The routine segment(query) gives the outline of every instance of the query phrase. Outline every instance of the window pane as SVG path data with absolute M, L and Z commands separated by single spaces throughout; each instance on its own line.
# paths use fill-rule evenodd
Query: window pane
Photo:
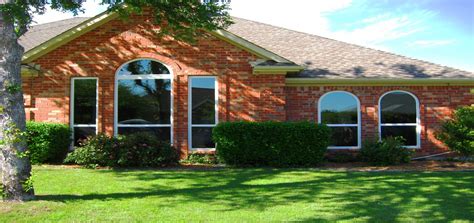
M 168 79 L 146 79 L 140 80 L 118 80 L 118 120 L 119 124 L 170 124 L 171 106 L 171 81 Z
M 381 128 L 381 132 L 382 138 L 399 136 L 403 137 L 406 141 L 405 140 L 405 145 L 410 146 L 416 146 L 417 144 L 417 139 L 416 126 L 382 126 Z
M 192 124 L 215 124 L 215 78 L 191 78 L 192 96 Z
M 118 72 L 119 77 L 120 76 L 135 75 L 154 74 L 170 74 L 169 70 L 162 64 L 161 63 L 150 60 L 137 60 L 139 61 L 134 61 L 124 65 L 121 68 Z
M 347 93 L 341 92 L 335 92 L 329 94 L 324 97 L 320 104 L 321 114 L 321 123 L 332 124 L 358 124 L 357 100 L 351 95 Z
M 159 140 L 164 141 L 170 142 L 171 136 L 171 134 L 170 127 L 119 127 L 118 130 L 118 134 L 121 135 L 126 135 L 141 132 L 146 132 L 156 136 Z
M 393 92 L 395 93 L 390 93 L 386 95 L 382 98 L 381 105 L 381 113 L 382 111 L 381 120 L 382 123 L 416 123 L 416 102 L 414 98 L 410 95 L 406 93 L 400 92 Z
M 354 146 L 354 147 L 358 146 L 358 130 L 357 132 L 358 127 L 330 127 L 332 131 L 332 141 L 331 146 Z
M 212 134 L 212 127 L 193 127 L 192 130 L 192 148 L 215 148 L 215 145 L 211 138 Z
M 92 136 L 96 134 L 96 128 L 94 127 L 74 127 L 74 146 L 79 146 L 79 142 L 85 140 L 88 136 Z
M 96 119 L 97 91 L 96 87 L 97 87 L 97 79 L 73 79 L 74 83 L 74 98 L 73 107 L 74 119 L 73 124 L 96 124 Z

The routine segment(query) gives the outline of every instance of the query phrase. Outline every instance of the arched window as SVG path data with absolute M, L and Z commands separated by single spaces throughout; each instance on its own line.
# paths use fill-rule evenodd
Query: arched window
M 420 147 L 420 136 L 419 113 L 419 102 L 415 95 L 404 91 L 390 91 L 381 96 L 379 103 L 379 131 L 381 139 L 388 137 L 403 137 L 405 140 L 405 145 L 408 147 Z
M 340 91 L 335 91 L 324 94 L 319 100 L 318 119 L 319 123 L 325 124 L 331 128 L 332 132 L 332 140 L 329 149 L 343 149 L 360 148 L 360 104 L 358 98 L 354 95 L 348 92 Z
M 160 139 L 164 141 L 172 142 L 172 96 L 171 92 L 172 86 L 172 76 L 169 68 L 162 63 L 148 59 L 139 59 L 127 63 L 121 66 L 117 72 L 115 84 L 115 134 L 122 134 L 124 135 L 139 132 L 148 132 L 154 134 Z

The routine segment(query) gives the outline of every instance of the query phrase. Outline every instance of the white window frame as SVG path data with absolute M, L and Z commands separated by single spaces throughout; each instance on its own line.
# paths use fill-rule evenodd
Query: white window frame
M 417 145 L 413 146 L 404 146 L 405 148 L 414 149 L 419 149 L 421 146 L 421 136 L 420 113 L 419 98 L 418 100 L 417 96 L 410 92 L 401 90 L 392 90 L 394 91 L 389 91 L 380 96 L 378 103 L 378 126 L 379 140 L 382 140 L 382 126 L 416 126 L 416 139 Z M 409 95 L 415 100 L 416 112 L 416 123 L 382 123 L 382 110 L 381 105 L 382 99 L 387 95 L 392 93 L 404 93 Z
M 72 144 L 73 146 L 75 141 L 74 134 L 74 128 L 77 127 L 94 127 L 96 131 L 94 132 L 98 135 L 98 121 L 99 115 L 98 117 L 99 107 L 99 78 L 97 77 L 72 77 L 71 79 L 70 100 L 70 126 L 72 133 Z M 75 108 L 74 104 L 75 96 L 74 92 L 75 88 L 75 81 L 77 80 L 96 80 L 96 115 L 95 124 L 74 124 L 74 112 Z
M 174 140 L 174 135 L 173 131 L 174 129 L 173 110 L 174 112 L 173 105 L 174 100 L 173 91 L 174 87 L 173 78 L 173 71 L 170 66 L 158 60 L 149 58 L 136 58 L 138 59 L 131 60 L 121 65 L 117 70 L 115 75 L 114 90 L 114 136 L 118 136 L 118 128 L 121 127 L 129 128 L 144 127 L 170 127 L 170 144 L 173 145 Z M 119 80 L 138 80 L 153 80 L 157 79 L 170 80 L 171 87 L 170 92 L 170 124 L 118 124 L 118 84 Z M 135 75 L 119 76 L 119 72 L 122 68 L 124 66 L 132 62 L 139 61 L 142 60 L 149 60 L 160 63 L 167 68 L 170 74 L 155 74 Z
M 357 146 L 329 146 L 328 149 L 360 149 L 361 147 L 361 116 L 360 101 L 357 96 L 350 92 L 344 91 L 331 91 L 324 94 L 319 98 L 318 105 L 318 123 L 321 124 L 322 122 L 322 118 L 321 114 L 322 110 L 321 107 L 321 103 L 324 99 L 327 96 L 333 93 L 343 93 L 347 94 L 351 96 L 356 100 L 357 104 L 357 124 L 325 124 L 329 127 L 357 127 L 357 137 L 358 143 L 357 141 Z
M 188 79 L 188 146 L 189 150 L 194 152 L 205 151 L 215 151 L 215 148 L 193 148 L 192 145 L 192 128 L 195 127 L 215 127 L 218 123 L 218 94 L 219 90 L 218 85 L 218 81 L 217 76 L 207 75 L 205 76 L 189 76 Z M 192 79 L 196 79 L 199 78 L 213 78 L 215 82 L 214 96 L 215 110 L 215 124 L 192 124 Z

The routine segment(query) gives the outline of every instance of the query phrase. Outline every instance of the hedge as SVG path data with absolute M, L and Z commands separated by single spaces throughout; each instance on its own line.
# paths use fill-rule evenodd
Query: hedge
M 320 125 L 310 122 L 224 122 L 217 125 L 213 130 L 213 139 L 216 144 L 216 153 L 219 159 L 225 163 L 230 165 L 241 166 L 272 166 L 276 167 L 299 166 L 312 166 L 319 165 L 322 161 L 330 141 L 330 129 L 324 125 Z
M 61 163 L 65 157 L 68 151 L 71 144 L 71 133 L 70 129 L 68 125 L 62 124 L 50 123 L 46 123 L 34 122 L 30 121 L 26 123 L 26 132 L 28 149 L 30 157 L 31 164 L 52 163 Z

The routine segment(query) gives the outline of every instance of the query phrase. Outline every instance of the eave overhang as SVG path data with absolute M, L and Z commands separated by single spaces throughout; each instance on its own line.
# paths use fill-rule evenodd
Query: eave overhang
M 253 66 L 253 74 L 284 74 L 296 72 L 299 72 L 305 69 L 303 66 L 295 65 L 292 66 Z
M 430 79 L 426 78 L 414 79 L 372 79 L 368 78 L 364 79 L 333 79 L 311 78 L 286 78 L 286 85 L 289 86 L 347 86 L 347 85 L 354 86 L 389 86 L 398 85 L 413 86 L 420 85 L 443 86 L 474 86 L 474 79 L 458 79 L 450 78 L 452 79 L 444 78 L 442 79 L 438 78 L 434 78 Z

